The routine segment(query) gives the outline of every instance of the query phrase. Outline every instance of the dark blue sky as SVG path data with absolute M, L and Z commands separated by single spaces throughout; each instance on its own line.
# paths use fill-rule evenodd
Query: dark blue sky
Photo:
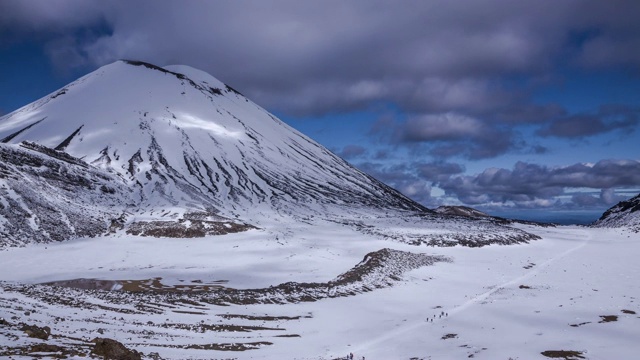
M 0 0 L 0 113 L 8 113 L 39 98 L 101 66 L 121 58 L 138 59 L 159 65 L 186 64 L 206 71 L 234 87 L 293 126 L 361 168 L 431 208 L 443 204 L 463 204 L 501 215 L 513 213 L 521 217 L 590 220 L 618 201 L 640 192 L 640 5 L 636 0 L 597 1 L 593 0 L 537 1 L 483 0 L 468 2 L 432 1 L 256 1 L 228 2 L 44 0 L 40 1 Z

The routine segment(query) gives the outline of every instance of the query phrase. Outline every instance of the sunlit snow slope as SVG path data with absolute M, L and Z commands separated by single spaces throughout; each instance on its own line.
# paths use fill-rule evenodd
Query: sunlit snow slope
M 186 66 L 161 67 L 137 61 L 119 61 L 100 68 L 57 91 L 0 119 L 0 156 L 5 169 L 0 174 L 0 234 L 15 244 L 26 242 L 30 236 L 37 241 L 56 240 L 91 234 L 80 230 L 99 223 L 98 229 L 124 230 L 133 235 L 183 237 L 201 236 L 241 231 L 273 221 L 279 217 L 294 217 L 307 221 L 317 216 L 352 225 L 362 230 L 414 243 L 449 244 L 499 241 L 509 243 L 530 240 L 531 236 L 519 230 L 460 220 L 452 227 L 446 220 L 352 166 L 320 145 L 288 126 L 232 88 L 203 72 Z M 380 225 L 379 215 L 395 219 L 412 217 L 413 226 L 420 230 L 409 240 L 389 227 L 371 230 L 372 225 Z M 102 176 L 104 184 L 78 181 L 88 169 Z M 20 159 L 42 158 L 47 156 L 49 167 L 32 166 Z M 87 221 L 73 222 L 69 213 L 84 215 Z M 447 230 L 429 231 L 431 239 L 425 238 L 424 229 L 435 228 Z M 17 219 L 26 217 L 31 220 L 17 223 Z M 451 238 L 450 233 L 465 234 Z M 369 217 L 369 224 L 360 220 Z
M 121 61 L 103 67 L 70 84 L 57 92 L 0 119 L 0 138 L 2 142 L 15 144 L 26 140 L 66 152 L 91 164 L 119 174 L 138 186 L 146 206 L 173 206 L 218 211 L 226 215 L 247 211 L 261 204 L 267 204 L 285 212 L 291 203 L 307 208 L 340 203 L 418 210 L 422 208 L 393 190 L 357 170 L 319 145 L 280 121 L 236 91 L 206 73 L 184 66 L 161 68 L 141 62 Z

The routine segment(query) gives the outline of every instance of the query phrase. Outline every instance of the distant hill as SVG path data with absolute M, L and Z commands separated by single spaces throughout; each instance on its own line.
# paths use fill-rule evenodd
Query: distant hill
M 473 208 L 464 206 L 441 206 L 433 210 L 440 214 L 462 216 L 474 218 L 496 218 L 488 214 Z
M 458 206 L 444 205 L 434 209 L 434 212 L 443 215 L 456 216 L 477 219 L 481 219 L 488 220 L 495 223 L 502 224 L 518 223 L 523 224 L 543 226 L 555 226 L 555 224 L 541 222 L 507 218 L 489 215 L 489 214 L 473 208 L 465 206 Z
M 620 228 L 625 227 L 630 229 L 635 232 L 640 232 L 640 194 L 630 199 L 620 202 L 606 211 L 593 225 L 595 227 L 611 227 Z

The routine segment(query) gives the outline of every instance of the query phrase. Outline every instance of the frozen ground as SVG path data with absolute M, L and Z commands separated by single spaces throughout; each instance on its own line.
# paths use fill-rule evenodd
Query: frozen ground
M 43 341 L 26 337 L 18 328 L 19 322 L 52 328 L 48 342 L 89 354 L 88 340 L 98 337 L 113 338 L 148 356 L 154 352 L 166 359 L 337 359 L 353 352 L 358 359 L 500 359 L 544 359 L 543 351 L 574 351 L 589 359 L 633 359 L 640 353 L 640 263 L 636 260 L 640 250 L 639 234 L 623 230 L 576 227 L 549 228 L 521 226 L 525 230 L 543 238 L 526 244 L 485 246 L 480 248 L 412 246 L 328 222 L 321 226 L 281 224 L 278 231 L 260 230 L 196 239 L 156 239 L 124 235 L 107 238 L 81 239 L 59 244 L 33 245 L 0 251 L 0 328 L 0 353 L 8 358 L 34 358 L 30 355 L 12 355 Z M 198 292 L 166 297 L 118 291 L 83 291 L 30 284 L 72 279 L 137 280 L 160 278 L 163 285 L 221 284 L 234 289 L 258 289 L 289 282 L 324 284 L 355 267 L 365 255 L 385 248 L 445 257 L 453 261 L 441 261 L 396 275 L 391 286 L 376 286 L 376 279 L 364 279 L 359 291 L 313 301 L 251 304 L 212 305 Z

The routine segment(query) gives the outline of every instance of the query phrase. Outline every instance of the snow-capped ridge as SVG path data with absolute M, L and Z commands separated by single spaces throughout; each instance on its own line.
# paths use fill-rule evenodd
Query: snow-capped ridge
M 593 225 L 594 227 L 627 228 L 635 232 L 640 232 L 640 194 L 632 198 L 620 202 L 603 213 L 603 214 Z

